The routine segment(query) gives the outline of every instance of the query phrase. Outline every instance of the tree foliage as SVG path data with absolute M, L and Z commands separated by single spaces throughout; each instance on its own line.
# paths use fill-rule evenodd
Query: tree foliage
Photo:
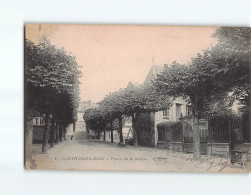
M 99 107 L 87 110 L 84 115 L 84 119 L 86 123 L 89 127 L 95 129 L 93 130 L 97 130 L 100 128 L 100 124 L 102 124 L 102 128 L 104 123 L 118 118 L 120 125 L 120 133 L 122 130 L 122 121 L 121 116 L 130 116 L 134 119 L 136 114 L 147 112 L 154 112 L 160 110 L 167 109 L 170 105 L 170 99 L 168 96 L 158 93 L 154 87 L 150 84 L 140 85 L 134 85 L 130 82 L 125 89 L 121 89 L 117 91 L 106 96 L 102 101 L 98 103 Z M 134 127 L 135 120 L 132 120 L 133 125 Z
M 28 100 L 27 105 L 31 109 L 42 112 L 54 112 L 62 120 L 69 123 L 76 120 L 77 114 L 77 110 L 79 102 L 79 77 L 81 77 L 81 73 L 78 69 L 80 68 L 76 62 L 75 56 L 68 54 L 63 48 L 59 49 L 52 45 L 48 39 L 44 37 L 43 41 L 36 45 L 32 42 L 28 40 L 25 40 L 25 75 L 27 86 L 27 91 L 26 95 Z
M 211 101 L 217 98 L 223 97 L 225 98 L 229 92 L 233 92 L 232 96 L 236 99 L 240 100 L 242 104 L 247 104 L 250 85 L 249 86 L 250 78 L 250 35 L 251 33 L 250 28 L 228 27 L 222 27 L 217 29 L 214 35 L 218 39 L 219 43 L 211 49 L 206 50 L 205 49 L 201 55 L 200 53 L 187 64 L 183 65 L 173 62 L 170 67 L 166 66 L 162 74 L 158 78 L 156 84 L 164 92 L 170 95 L 179 96 L 189 96 L 192 102 L 196 93 L 197 95 L 198 109 L 202 110 L 206 110 L 205 106 Z
M 233 93 L 231 95 L 233 104 L 236 99 L 241 106 L 240 112 L 245 113 L 249 111 L 249 107 L 250 87 L 250 82 L 251 46 L 251 29 L 244 27 L 222 27 L 217 29 L 213 36 L 217 38 L 219 42 L 215 48 L 212 52 L 213 60 L 213 64 L 217 64 L 220 60 L 222 68 L 217 71 L 218 75 L 217 79 L 228 84 L 226 89 Z
M 130 116 L 135 113 L 148 112 L 153 112 L 164 109 L 168 108 L 170 105 L 170 101 L 169 97 L 166 96 L 157 92 L 155 88 L 151 85 L 147 84 L 139 85 L 134 85 L 130 82 L 127 87 L 111 94 L 110 95 L 105 97 L 99 104 L 102 107 L 108 112 L 115 116 L 119 114 Z
M 43 150 L 45 149 L 48 141 L 49 121 L 49 115 L 52 115 L 54 121 L 62 124 L 64 129 L 65 129 L 67 125 L 76 121 L 79 102 L 79 79 L 82 75 L 78 69 L 80 68 L 76 61 L 76 57 L 66 52 L 63 48 L 59 49 L 52 45 L 48 39 L 45 36 L 42 41 L 37 45 L 28 40 L 25 40 L 25 99 L 26 115 L 29 113 L 46 113 L 46 122 L 43 139 Z

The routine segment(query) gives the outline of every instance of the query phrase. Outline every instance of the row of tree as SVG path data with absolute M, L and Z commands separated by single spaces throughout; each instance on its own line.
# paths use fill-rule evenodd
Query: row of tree
M 33 123 L 33 118 L 36 116 L 44 116 L 45 120 L 45 124 L 43 136 L 42 152 L 46 153 L 49 136 L 49 132 L 51 132 L 51 146 L 54 146 L 54 141 L 62 141 L 63 136 L 65 139 L 66 128 L 68 124 L 73 123 L 77 120 L 77 113 L 79 102 L 79 79 L 82 75 L 78 68 L 80 68 L 77 63 L 75 57 L 68 53 L 63 48 L 59 49 L 52 45 L 46 37 L 43 37 L 42 41 L 37 45 L 28 40 L 25 40 L 25 69 L 24 73 L 25 83 L 24 90 L 25 88 L 25 136 L 26 140 L 25 151 L 26 160 L 29 161 L 31 157 Z
M 86 110 L 84 115 L 84 119 L 88 128 L 99 132 L 104 130 L 104 140 L 105 138 L 105 129 L 107 123 L 110 123 L 111 133 L 111 142 L 113 142 L 113 121 L 117 120 L 119 124 L 120 143 L 124 142 L 123 141 L 122 124 L 122 120 L 124 116 L 130 116 L 132 119 L 132 128 L 135 146 L 139 145 L 138 144 L 137 133 L 135 126 L 136 119 L 139 113 L 148 112 L 154 112 L 160 110 L 167 109 L 170 105 L 170 100 L 169 96 L 165 95 L 159 94 L 154 87 L 150 84 L 138 85 L 134 85 L 130 82 L 125 89 L 121 89 L 105 97 L 102 101 L 98 103 L 98 107 Z
M 200 158 L 200 143 L 199 118 L 210 112 L 221 111 L 230 111 L 229 107 L 235 103 L 242 105 L 241 110 L 242 114 L 249 113 L 250 81 L 250 59 L 251 53 L 250 49 L 251 41 L 251 32 L 250 28 L 234 27 L 222 27 L 217 29 L 213 36 L 217 38 L 218 42 L 215 46 L 200 53 L 194 58 L 186 64 L 181 64 L 174 62 L 170 65 L 165 65 L 164 69 L 153 82 L 153 84 L 136 86 L 131 84 L 127 87 L 109 95 L 102 100 L 97 108 L 87 110 L 84 115 L 84 119 L 88 127 L 95 130 L 101 131 L 106 123 L 117 118 L 119 122 L 120 141 L 122 142 L 122 115 L 131 116 L 132 120 L 132 127 L 134 134 L 134 141 L 137 146 L 137 133 L 135 129 L 135 118 L 139 112 L 154 112 L 169 107 L 172 101 L 172 98 L 183 97 L 189 101 L 192 107 L 193 124 L 194 158 Z M 221 108 L 217 108 L 220 104 Z

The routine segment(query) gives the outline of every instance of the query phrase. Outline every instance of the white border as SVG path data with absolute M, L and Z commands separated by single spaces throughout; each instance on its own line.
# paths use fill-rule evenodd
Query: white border
M 92 0 L 78 1 L 74 0 L 68 1 L 63 0 L 19 1 L 4 0 L 0 2 L 0 107 L 0 119 L 1 123 L 0 134 L 0 194 L 98 194 L 149 194 L 153 195 L 170 193 L 177 194 L 235 194 L 251 192 L 251 176 L 238 174 L 198 174 L 152 173 L 84 172 L 42 171 L 25 171 L 23 167 L 23 31 L 24 23 L 72 23 L 95 24 L 133 24 L 176 25 L 223 25 L 250 26 L 251 20 L 251 2 L 247 0 L 232 1 L 228 0 L 212 0 L 208 1 L 196 0 L 183 1 L 151 0 Z

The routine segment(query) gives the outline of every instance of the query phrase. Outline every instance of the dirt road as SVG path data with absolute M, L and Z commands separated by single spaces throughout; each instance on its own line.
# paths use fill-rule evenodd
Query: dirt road
M 66 141 L 55 146 L 48 150 L 47 154 L 41 154 L 40 149 L 42 145 L 34 145 L 33 150 L 34 152 L 33 157 L 35 166 L 32 168 L 43 169 L 70 170 L 92 170 L 101 171 L 105 170 L 110 171 L 153 171 L 160 172 L 158 171 L 175 172 L 247 172 L 247 168 L 241 168 L 237 164 L 233 169 L 229 165 L 229 159 L 224 158 L 204 156 L 199 160 L 192 160 L 192 154 L 173 153 L 172 151 L 144 147 L 120 146 L 116 143 L 105 143 L 96 141 L 80 140 L 75 140 L 71 141 Z

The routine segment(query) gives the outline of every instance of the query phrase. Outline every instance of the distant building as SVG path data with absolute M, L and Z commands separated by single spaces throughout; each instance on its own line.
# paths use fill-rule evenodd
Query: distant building
M 70 124 L 67 128 L 67 134 L 70 135 L 74 135 L 75 139 L 82 139 L 84 136 L 86 139 L 86 126 L 85 122 L 83 118 L 84 113 L 87 109 L 92 108 L 97 106 L 96 104 L 91 102 L 91 100 L 87 100 L 89 101 L 83 101 L 79 103 L 79 109 L 77 115 L 77 120 L 75 124 L 75 133 L 73 133 L 73 124 Z

